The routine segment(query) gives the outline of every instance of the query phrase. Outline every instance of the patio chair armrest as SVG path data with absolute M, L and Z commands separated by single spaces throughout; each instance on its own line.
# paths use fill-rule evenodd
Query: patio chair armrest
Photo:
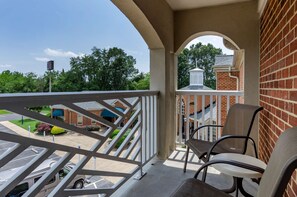
M 224 127 L 221 125 L 204 125 L 197 128 L 198 129 L 193 130 L 190 136 L 190 138 L 193 138 L 194 134 L 199 130 L 203 128 L 208 127 L 208 128 L 211 127 Z
M 214 143 L 207 153 L 206 157 L 206 161 L 209 161 L 210 156 L 216 146 L 220 143 L 225 140 L 234 138 L 241 139 L 247 139 L 251 141 L 252 142 L 255 154 L 255 157 L 258 158 L 258 155 L 255 142 L 250 136 L 246 136 L 234 135 L 224 135 L 226 136 L 222 136 L 221 138 L 214 142 Z
M 263 174 L 265 170 L 266 169 L 264 169 L 260 167 L 256 166 L 245 163 L 232 160 L 211 160 L 201 166 L 197 171 L 194 176 L 194 178 L 198 179 L 197 178 L 200 172 L 205 168 L 211 165 L 216 164 L 227 164 L 243 168 L 257 172 Z M 201 181 L 205 181 L 205 178 L 204 179 Z M 205 176 L 204 176 L 203 177 L 207 177 Z

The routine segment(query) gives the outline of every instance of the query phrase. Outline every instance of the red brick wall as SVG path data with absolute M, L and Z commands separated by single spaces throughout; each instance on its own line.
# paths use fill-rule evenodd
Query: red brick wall
M 264 111 L 260 114 L 259 131 L 259 151 L 261 159 L 267 162 L 279 135 L 288 127 L 297 126 L 297 49 L 297 0 L 269 0 L 261 17 L 260 30 L 260 105 L 264 107 Z M 290 181 L 285 196 L 291 196 L 289 197 L 297 196 L 297 182 L 296 171 Z
M 227 72 L 216 72 L 217 88 L 217 90 L 236 90 L 237 88 L 237 82 L 235 78 L 231 78 L 229 75 L 229 71 L 225 71 Z M 221 123 L 222 125 L 225 123 L 227 112 L 227 97 L 225 96 L 223 96 L 221 100 Z M 229 106 L 235 104 L 235 97 L 230 97 L 230 101 Z M 235 72 L 231 72 L 231 75 L 239 77 L 239 72 L 237 71 Z M 217 113 L 219 113 L 218 111 Z

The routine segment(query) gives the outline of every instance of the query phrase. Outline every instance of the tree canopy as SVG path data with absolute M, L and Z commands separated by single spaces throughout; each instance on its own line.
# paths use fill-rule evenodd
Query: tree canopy
M 178 57 L 178 89 L 185 87 L 189 85 L 189 71 L 197 67 L 204 70 L 204 85 L 209 87 L 213 89 L 216 89 L 216 82 L 215 75 L 213 71 L 212 67 L 214 64 L 215 60 L 215 56 L 218 55 L 222 54 L 222 50 L 218 48 L 216 48 L 211 44 L 203 45 L 202 43 L 198 42 L 198 43 L 190 46 L 190 48 L 185 48 Z
M 55 71 L 47 72 L 42 76 L 38 76 L 32 72 L 25 74 L 18 72 L 3 71 L 0 75 L 0 93 L 31 92 L 49 92 L 49 78 L 52 78 L 52 91 L 55 92 L 80 91 L 84 91 L 88 90 L 92 91 L 99 90 L 122 90 L 149 89 L 149 74 L 138 73 L 138 71 L 135 67 L 136 61 L 132 56 L 126 54 L 122 49 L 114 47 L 107 49 L 99 49 L 95 47 L 92 50 L 91 54 L 78 57 L 70 58 L 70 70 L 66 71 Z

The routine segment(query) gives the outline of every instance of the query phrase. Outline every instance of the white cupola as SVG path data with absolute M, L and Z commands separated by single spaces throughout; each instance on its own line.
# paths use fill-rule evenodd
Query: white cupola
M 203 86 L 204 80 L 204 75 L 203 77 L 204 70 L 198 68 L 194 68 L 196 69 L 193 69 L 189 71 L 190 73 L 190 86 Z

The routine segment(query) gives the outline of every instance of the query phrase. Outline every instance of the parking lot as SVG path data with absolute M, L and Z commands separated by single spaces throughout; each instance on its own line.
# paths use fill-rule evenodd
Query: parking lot
M 32 146 L 26 149 L 7 164 L 1 168 L 0 167 L 0 172 L 15 168 L 21 167 L 23 166 L 30 161 L 36 156 L 44 149 L 42 148 Z M 86 178 L 85 188 L 91 189 L 98 188 L 109 188 L 113 186 L 112 182 L 106 180 L 99 176 L 95 176 L 97 177 L 86 177 L 87 179 Z M 0 156 L 5 152 L 12 148 L 12 147 L 17 144 L 10 142 L 0 140 Z M 8 128 L 3 126 L 4 125 L 0 124 L 0 132 L 7 132 L 9 133 L 16 134 L 15 132 Z M 49 158 L 56 160 L 59 160 L 59 156 L 55 154 L 52 154 Z M 101 196 L 99 195 L 92 195 L 95 196 Z

